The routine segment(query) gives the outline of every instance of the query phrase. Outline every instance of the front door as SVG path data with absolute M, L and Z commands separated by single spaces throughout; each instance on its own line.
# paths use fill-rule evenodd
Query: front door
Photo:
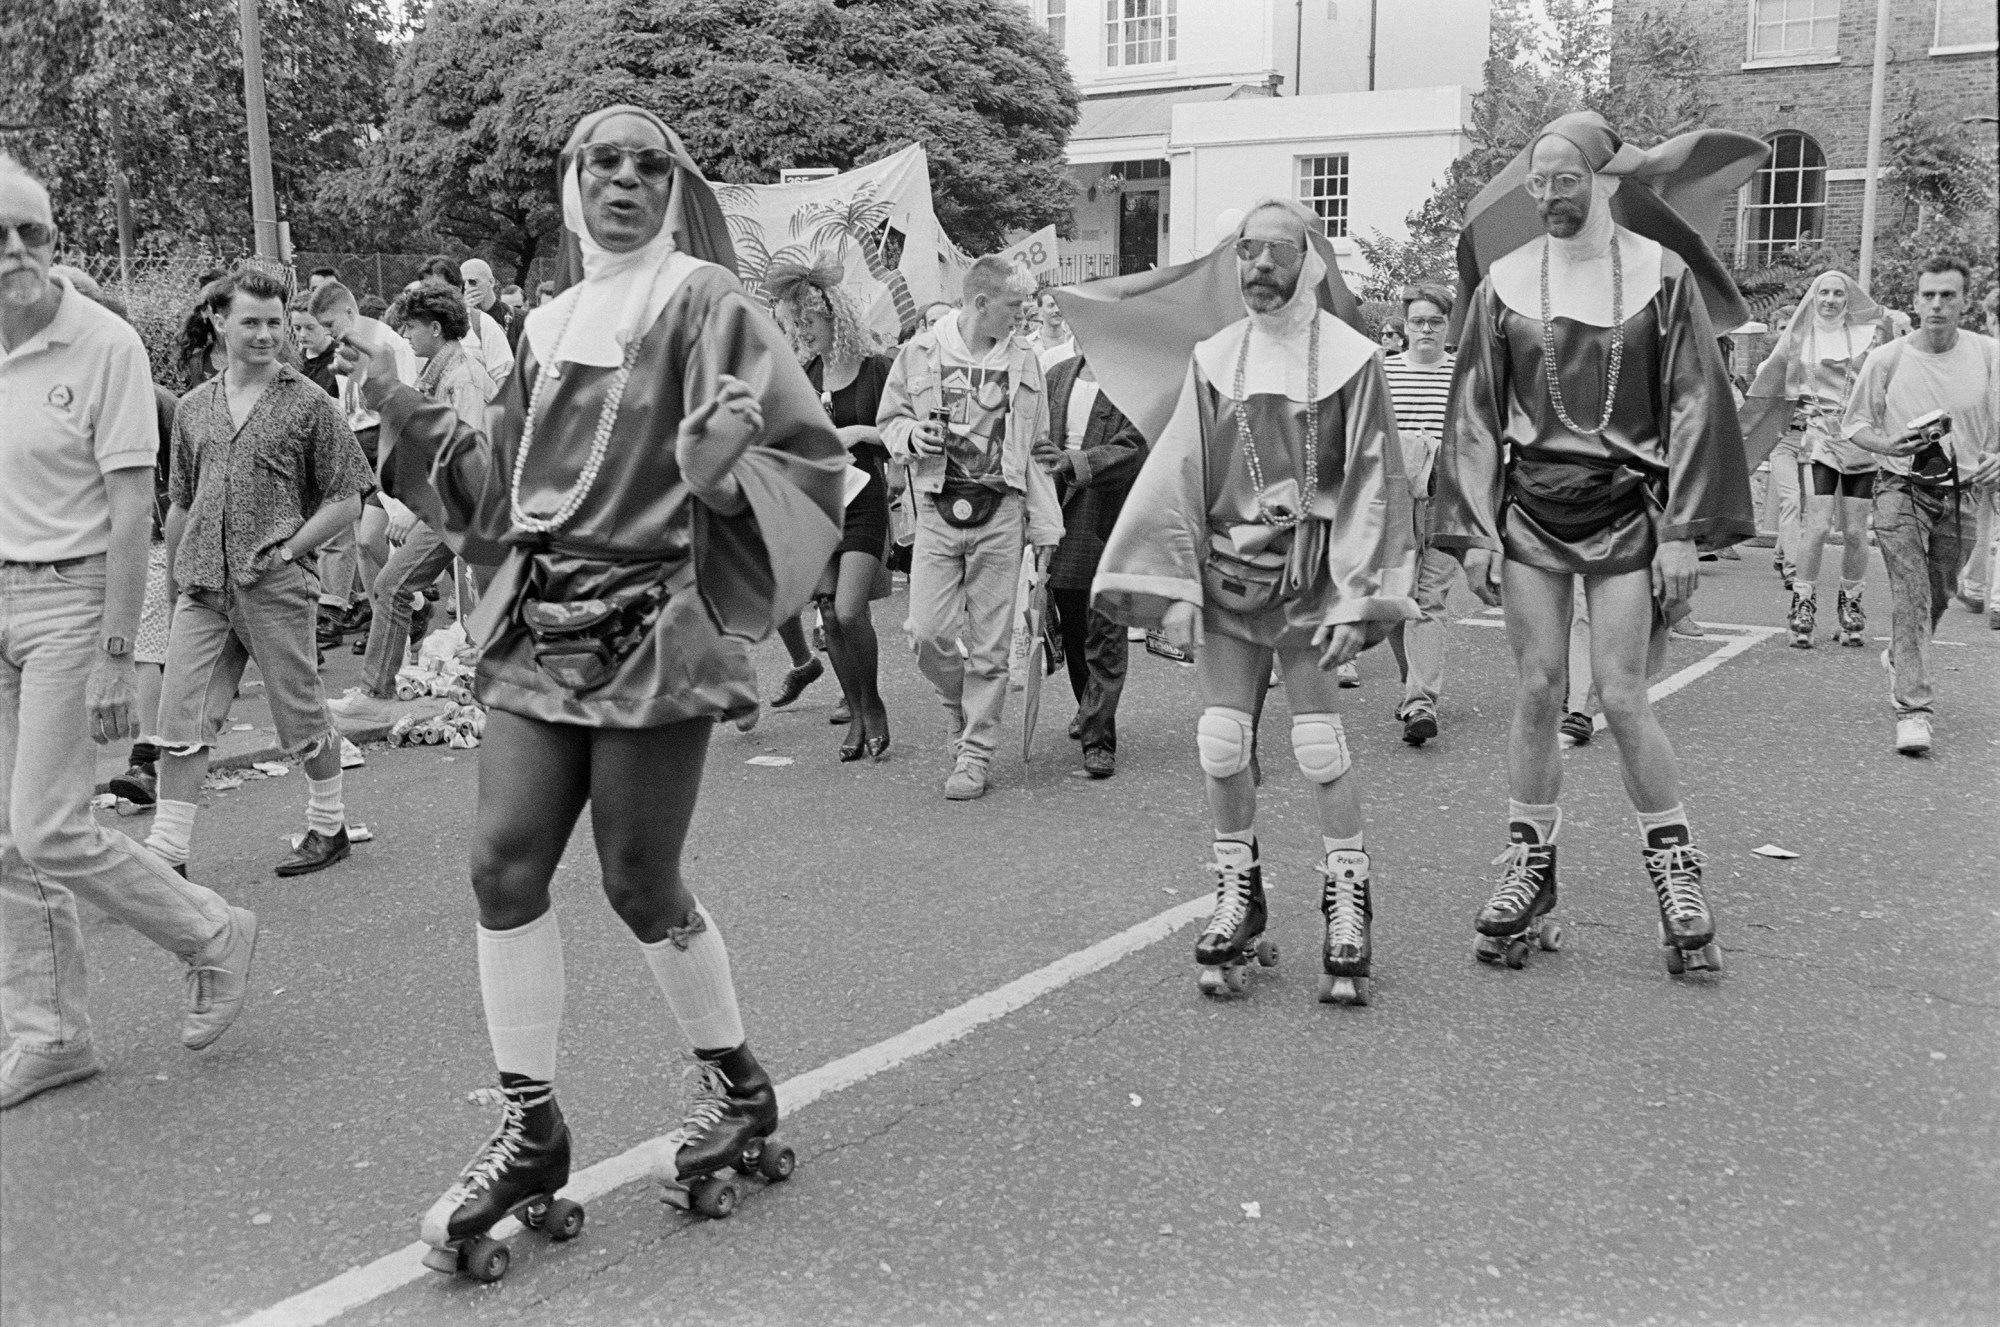
M 1136 190 L 1123 193 L 1120 200 L 1118 246 L 1119 274 L 1143 272 L 1157 266 L 1159 257 L 1160 193 L 1156 190 Z

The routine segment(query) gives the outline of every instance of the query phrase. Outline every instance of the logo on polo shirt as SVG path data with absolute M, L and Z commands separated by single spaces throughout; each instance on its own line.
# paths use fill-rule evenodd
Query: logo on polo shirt
M 48 404 L 58 409 L 67 410 L 74 400 L 74 395 L 71 388 L 65 384 L 57 384 L 50 389 L 47 398 Z

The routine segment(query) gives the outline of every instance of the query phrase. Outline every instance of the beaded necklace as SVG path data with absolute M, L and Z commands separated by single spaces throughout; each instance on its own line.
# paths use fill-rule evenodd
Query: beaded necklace
M 1576 434 L 1600 437 L 1610 425 L 1614 412 L 1624 350 L 1624 322 L 1621 250 L 1614 231 L 1611 244 L 1612 298 L 1611 353 L 1601 420 L 1595 428 L 1585 428 L 1572 420 L 1566 408 L 1556 364 L 1556 345 L 1552 314 L 1549 274 L 1551 241 L 1545 239 L 1540 268 L 1540 306 L 1542 329 L 1544 372 L 1554 409 L 1560 422 Z
M 1274 510 L 1268 503 L 1261 464 L 1248 423 L 1248 400 L 1246 394 L 1246 373 L 1250 341 L 1255 326 L 1247 327 L 1235 368 L 1234 387 L 1238 443 L 1244 454 L 1263 523 L 1284 530 L 1299 525 L 1318 493 L 1319 414 L 1318 409 L 1318 352 L 1320 340 L 1320 318 L 1315 308 L 1308 346 L 1308 374 L 1306 410 L 1305 479 L 1300 513 L 1288 514 Z
M 547 385 L 562 376 L 556 365 L 563 340 L 581 298 L 572 303 L 556 333 L 549 359 L 540 365 L 528 406 L 511 478 L 510 501 L 512 522 L 527 534 L 548 534 L 560 529 L 572 519 L 592 490 L 606 456 L 619 409 L 644 338 L 643 333 L 635 329 L 602 404 L 587 460 L 575 484 L 569 490 L 553 515 L 545 518 L 528 515 L 521 502 L 521 487 Z M 664 262 L 655 270 L 647 304 L 665 266 Z

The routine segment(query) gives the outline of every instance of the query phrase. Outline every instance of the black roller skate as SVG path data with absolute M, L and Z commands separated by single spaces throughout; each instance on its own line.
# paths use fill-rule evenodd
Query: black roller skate
M 1816 598 L 1794 588 L 1793 595 L 1787 621 L 1791 647 L 1800 649 L 1810 649 L 1816 622 Z
M 1864 643 L 1866 620 L 1859 588 L 1851 592 L 1844 588 L 1839 591 L 1837 605 L 1837 642 L 1844 647 L 1861 647 Z
M 717 1219 L 730 1217 L 741 1199 L 739 1180 L 755 1173 L 774 1183 L 789 1179 L 796 1168 L 795 1150 L 775 1136 L 779 1118 L 775 1089 L 767 1074 L 745 1045 L 723 1052 L 694 1052 L 685 1074 L 690 1096 L 680 1125 L 663 1139 L 655 1173 L 662 1185 L 661 1202 Z
M 1544 843 L 1536 826 L 1523 820 L 1510 822 L 1510 845 L 1492 864 L 1505 867 L 1501 881 L 1474 922 L 1479 935 L 1475 945 L 1475 957 L 1485 963 L 1502 963 L 1511 969 L 1523 968 L 1533 945 L 1551 953 L 1561 948 L 1564 925 L 1550 916 L 1557 903 L 1556 845 L 1553 840 L 1560 823 L 1560 816 Z
M 1216 860 L 1211 864 L 1218 880 L 1215 905 L 1210 921 L 1196 942 L 1196 958 L 1200 968 L 1198 987 L 1207 996 L 1242 991 L 1247 983 L 1247 968 L 1251 954 L 1259 965 L 1269 967 L 1277 963 L 1277 942 L 1265 935 L 1266 907 L 1257 847 L 1223 839 L 1214 844 Z
M 1644 852 L 1645 867 L 1656 894 L 1660 913 L 1660 930 L 1669 974 L 1704 971 L 1721 972 L 1720 946 L 1715 942 L 1715 925 L 1701 886 L 1701 866 L 1705 856 L 1687 840 L 1685 827 L 1676 826 L 1654 831 Z
M 503 1114 L 495 1134 L 465 1168 L 457 1182 L 428 1210 L 421 1224 L 421 1239 L 432 1247 L 422 1260 L 427 1269 L 462 1274 L 485 1283 L 503 1278 L 511 1261 L 508 1246 L 488 1233 L 501 1220 L 512 1215 L 558 1242 L 573 1239 L 583 1228 L 585 1213 L 580 1204 L 554 1196 L 570 1179 L 571 1137 L 548 1083 L 502 1073 L 500 1087 L 475 1093 L 474 1101 L 502 1106 Z
M 1328 854 L 1323 873 L 1322 913 L 1324 918 L 1323 965 L 1318 997 L 1321 1002 L 1367 1006 L 1370 1002 L 1371 928 L 1372 912 L 1368 853 L 1358 850 L 1338 850 Z

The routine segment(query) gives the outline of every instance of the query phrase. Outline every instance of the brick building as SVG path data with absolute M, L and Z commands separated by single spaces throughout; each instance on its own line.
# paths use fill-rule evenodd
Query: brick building
M 1877 6 L 1870 0 L 1615 0 L 1612 38 L 1646 9 L 1669 8 L 1701 38 L 1709 92 L 1720 105 L 1714 125 L 1754 134 L 1772 143 L 1773 155 L 1715 239 L 1722 255 L 1748 267 L 1803 240 L 1822 240 L 1851 253 L 1859 249 Z M 1990 152 L 1995 148 L 1995 117 L 2000 114 L 2000 54 L 2000 0 L 1892 0 L 1884 108 L 1885 128 L 1914 97 L 1917 107 L 1947 122 L 1967 123 Z M 1899 199 L 1886 188 L 1878 205 L 1877 236 L 1905 222 Z

